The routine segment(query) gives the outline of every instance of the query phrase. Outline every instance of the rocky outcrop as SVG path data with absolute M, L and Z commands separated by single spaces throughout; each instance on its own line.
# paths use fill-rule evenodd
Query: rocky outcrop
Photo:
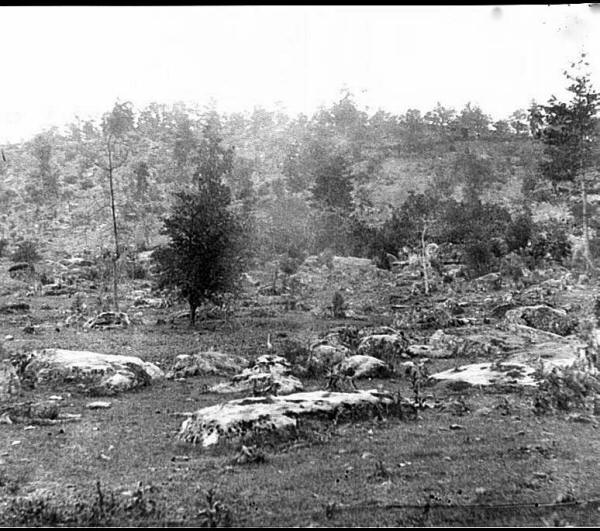
M 178 436 L 179 440 L 193 444 L 198 444 L 206 448 L 227 442 L 236 443 L 258 435 L 285 438 L 296 435 L 299 418 L 314 418 L 328 420 L 335 419 L 342 413 L 349 413 L 355 416 L 368 417 L 381 414 L 394 409 L 397 405 L 391 394 L 371 390 L 351 393 L 338 393 L 321 391 L 297 393 L 286 396 L 252 397 L 228 402 L 199 410 L 182 423 Z
M 544 331 L 564 336 L 571 334 L 576 329 L 577 321 L 562 310 L 552 308 L 542 304 L 541 305 L 520 307 L 507 311 L 505 315 L 505 322 L 511 324 L 519 324 L 529 326 Z
M 32 352 L 22 364 L 22 380 L 35 387 L 44 386 L 61 387 L 67 387 L 86 392 L 91 392 L 99 394 L 112 394 L 130 390 L 148 385 L 164 377 L 163 371 L 154 364 L 142 361 L 139 357 L 104 354 L 86 351 L 75 351 L 51 348 Z

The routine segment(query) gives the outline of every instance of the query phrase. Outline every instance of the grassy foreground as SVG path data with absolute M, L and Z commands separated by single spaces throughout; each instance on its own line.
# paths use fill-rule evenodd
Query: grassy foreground
M 61 412 L 82 413 L 82 421 L 50 426 L 1 425 L 0 430 L 0 490 L 2 509 L 0 519 L 4 525 L 200 525 L 271 526 L 566 525 L 600 524 L 600 446 L 595 419 L 579 422 L 566 416 L 534 416 L 531 395 L 525 392 L 504 394 L 477 389 L 453 391 L 447 387 L 432 387 L 427 390 L 441 406 L 422 410 L 415 422 L 391 418 L 332 424 L 314 422 L 304 426 L 297 440 L 266 444 L 258 449 L 263 462 L 236 464 L 237 447 L 208 452 L 177 442 L 175 437 L 183 418 L 176 414 L 219 403 L 230 398 L 206 393 L 205 386 L 219 380 L 199 377 L 180 381 L 168 380 L 142 390 L 109 398 L 111 409 L 90 411 L 84 407 L 93 398 L 68 394 L 59 389 L 34 391 L 36 400 L 55 394 L 63 396 Z M 14 336 L 8 350 L 56 347 L 135 355 L 168 369 L 175 355 L 212 347 L 254 358 L 263 352 L 268 332 L 277 351 L 286 339 L 302 340 L 344 321 L 322 321 L 302 312 L 286 312 L 274 318 L 240 318 L 232 323 L 205 321 L 193 329 L 186 324 L 155 324 L 164 311 L 145 309 L 140 323 L 128 330 L 92 331 L 54 326 L 71 302 L 68 297 L 29 298 L 30 315 L 0 315 L 1 334 Z M 379 387 L 411 396 L 407 382 L 394 379 L 356 382 L 363 389 Z M 38 333 L 27 334 L 21 330 L 28 323 L 43 325 Z M 325 380 L 304 381 L 306 389 L 323 388 Z M 449 361 L 434 361 L 431 370 L 448 368 Z M 215 489 L 212 501 L 205 496 L 209 489 Z

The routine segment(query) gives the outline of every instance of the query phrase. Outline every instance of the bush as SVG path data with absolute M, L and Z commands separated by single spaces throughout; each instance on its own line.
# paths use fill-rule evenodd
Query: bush
M 528 212 L 516 216 L 508 225 L 506 229 L 505 238 L 509 252 L 522 250 L 526 248 L 532 236 L 534 224 L 530 213 Z
M 539 415 L 559 411 L 567 412 L 573 409 L 584 409 L 587 397 L 598 392 L 600 388 L 600 382 L 590 373 L 577 367 L 568 367 L 561 370 L 555 369 L 544 377 L 537 390 L 534 399 L 534 412 Z
M 38 251 L 38 243 L 32 240 L 23 240 L 17 244 L 17 248 L 13 253 L 10 259 L 14 262 L 20 262 L 33 263 L 38 261 L 42 258 Z
M 494 256 L 492 243 L 488 241 L 475 241 L 465 245 L 464 256 L 465 264 L 471 276 L 476 277 L 484 275 L 492 271 L 497 264 L 496 256 Z
M 0 238 L 0 257 L 2 257 L 7 247 L 9 242 L 8 240 L 4 238 Z
M 339 291 L 336 291 L 333 296 L 332 301 L 332 311 L 333 317 L 338 318 L 345 318 L 345 313 L 346 305 L 343 297 Z
M 568 235 L 564 225 L 555 221 L 549 221 L 535 224 L 531 241 L 531 245 L 529 249 L 529 253 L 534 263 L 538 263 L 546 259 L 561 262 L 570 256 L 571 250 L 571 245 L 568 239 Z

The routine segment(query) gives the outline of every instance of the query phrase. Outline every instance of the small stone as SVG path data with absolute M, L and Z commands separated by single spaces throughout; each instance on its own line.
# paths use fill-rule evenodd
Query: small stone
M 111 402 L 103 401 L 96 401 L 86 404 L 86 408 L 94 410 L 95 409 L 107 409 L 111 407 L 112 406 Z
M 11 446 L 21 445 L 21 441 L 20 440 L 16 440 L 12 442 L 11 441 Z
M 464 426 L 457 424 L 452 424 L 450 427 L 451 430 L 460 430 L 465 429 Z
M 369 452 L 364 452 L 361 456 L 362 459 L 366 459 L 374 457 L 374 454 L 373 454 Z
M 6 335 L 4 338 L 5 341 L 10 341 L 14 340 L 14 336 L 10 335 Z

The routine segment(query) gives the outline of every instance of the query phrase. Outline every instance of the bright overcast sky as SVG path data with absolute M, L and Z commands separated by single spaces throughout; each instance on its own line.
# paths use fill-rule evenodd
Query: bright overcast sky
M 342 88 L 351 89 L 358 103 L 373 112 L 379 108 L 399 113 L 414 107 L 426 112 L 438 102 L 459 109 L 470 100 L 497 119 L 526 106 L 534 99 L 544 103 L 551 94 L 564 95 L 563 69 L 584 50 L 588 51 L 594 83 L 600 89 L 600 10 L 586 5 L 519 6 L 473 7 L 332 6 L 320 7 L 0 7 L 1 82 L 0 87 L 0 142 L 17 141 L 53 124 L 61 125 L 75 116 L 94 117 L 110 109 L 116 99 L 132 101 L 137 108 L 151 102 L 168 103 L 183 101 L 204 104 L 214 98 L 219 112 L 244 111 L 259 105 L 272 109 L 278 101 L 289 113 L 309 113 L 338 99 Z

